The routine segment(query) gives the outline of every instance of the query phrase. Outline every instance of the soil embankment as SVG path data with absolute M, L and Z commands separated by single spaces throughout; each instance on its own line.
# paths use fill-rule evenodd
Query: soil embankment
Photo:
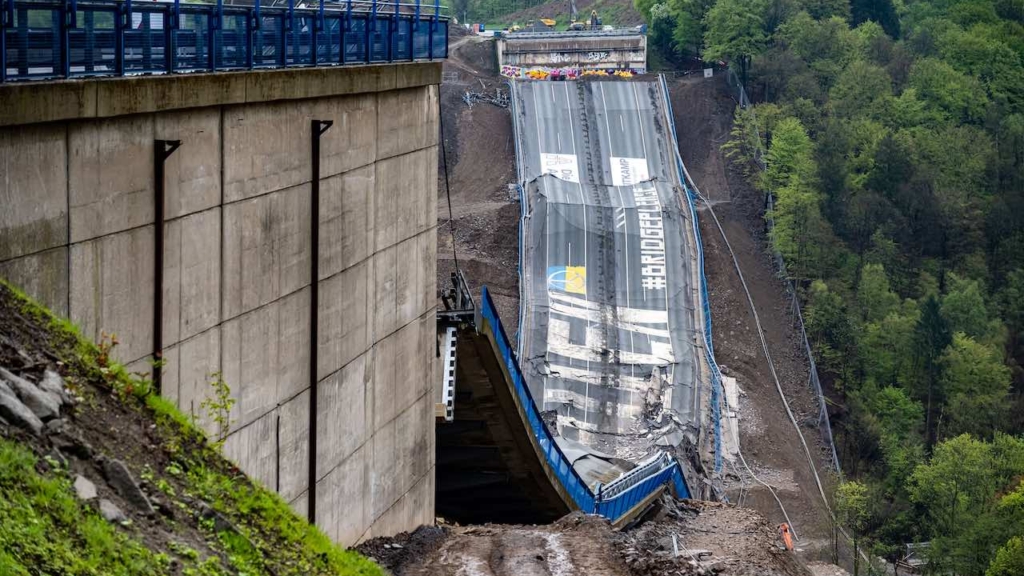
M 780 382 L 811 451 L 827 492 L 831 479 L 817 424 L 818 405 L 809 387 L 808 365 L 785 287 L 773 268 L 766 242 L 762 194 L 749 185 L 738 166 L 731 165 L 720 148 L 729 138 L 736 101 L 731 97 L 724 75 L 708 79 L 693 77 L 676 79 L 669 84 L 681 155 L 693 180 L 714 207 L 738 260 L 755 305 Z M 797 433 L 788 417 L 763 353 L 753 317 L 730 254 L 704 204 L 700 204 L 699 213 L 713 323 L 714 349 L 723 374 L 736 378 L 741 391 L 739 406 L 740 446 L 753 472 L 777 491 L 799 537 L 796 544 L 809 560 L 826 560 L 831 526 Z M 778 525 L 785 520 L 773 496 L 750 477 L 739 461 L 726 465 L 726 487 L 729 500 L 757 509 Z
M 479 298 L 481 286 L 486 285 L 494 300 L 507 333 L 513 338 L 518 325 L 519 306 L 518 255 L 518 227 L 520 208 L 516 194 L 508 186 L 515 183 L 515 150 L 509 109 L 486 102 L 465 103 L 466 92 L 494 96 L 497 89 L 507 94 L 508 90 L 505 80 L 496 73 L 493 39 L 471 36 L 455 38 L 443 70 L 444 81 L 440 89 L 443 130 L 454 237 L 450 223 L 443 159 L 439 157 L 438 246 L 438 287 L 447 288 L 457 259 L 475 297 Z

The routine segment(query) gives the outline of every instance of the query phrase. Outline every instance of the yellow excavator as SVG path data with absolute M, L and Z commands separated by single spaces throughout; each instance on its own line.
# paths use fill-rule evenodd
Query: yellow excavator
M 591 11 L 589 22 L 579 20 L 579 16 L 576 4 L 576 0 L 569 0 L 570 16 L 570 22 L 568 30 L 572 31 L 593 30 L 600 30 L 602 26 L 601 21 L 595 9 Z

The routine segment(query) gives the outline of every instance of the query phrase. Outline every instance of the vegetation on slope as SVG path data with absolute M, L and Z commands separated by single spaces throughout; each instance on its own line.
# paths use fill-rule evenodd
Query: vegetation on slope
M 942 574 L 1008 574 L 1022 564 L 1024 443 L 1024 243 L 1024 1 L 1015 0 L 635 0 L 651 27 L 651 44 L 674 55 L 726 61 L 745 81 L 756 105 L 736 113 L 734 137 L 726 146 L 754 183 L 773 198 L 771 244 L 785 256 L 787 271 L 806 300 L 805 321 L 831 398 L 844 472 L 869 490 L 860 531 L 878 553 L 895 560 L 907 542 L 931 541 L 932 568 Z
M 513 24 L 525 25 L 529 21 L 547 17 L 557 21 L 556 29 L 565 30 L 569 23 L 570 8 L 568 0 L 457 0 L 452 6 L 453 14 L 467 22 L 482 22 L 494 25 L 509 26 Z M 596 10 L 601 18 L 603 24 L 621 27 L 638 25 L 643 22 L 642 17 L 634 8 L 631 0 L 577 0 L 577 10 L 581 20 L 588 20 L 592 10 Z
M 130 374 L 110 357 L 116 338 L 96 344 L 84 339 L 69 322 L 57 318 L 9 286 L 0 281 L 0 366 L 22 365 L 27 372 L 44 365 L 56 368 L 79 400 L 69 414 L 63 414 L 59 426 L 37 437 L 6 423 L 0 426 L 0 574 L 144 575 L 171 574 L 214 576 L 231 574 L 306 575 L 382 575 L 378 567 L 358 554 L 335 547 L 323 534 L 295 514 L 281 498 L 251 481 L 221 456 L 199 428 L 168 401 L 152 393 L 150 381 Z M 121 460 L 145 489 L 159 514 L 143 514 L 122 503 L 127 519 L 116 525 L 102 518 L 92 502 L 77 499 L 71 482 L 79 476 L 100 478 L 101 461 Z M 98 480 L 101 495 L 120 502 L 115 490 Z

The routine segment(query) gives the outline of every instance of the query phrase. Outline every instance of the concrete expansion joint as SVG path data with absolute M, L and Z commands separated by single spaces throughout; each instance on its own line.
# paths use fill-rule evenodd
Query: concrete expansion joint
M 405 412 L 404 410 L 380 425 L 375 433 L 368 436 L 364 441 L 353 448 L 348 456 L 344 458 L 337 464 L 316 477 L 316 483 L 322 482 L 325 479 L 333 472 L 345 464 L 349 458 L 367 445 L 376 436 L 376 432 L 396 421 Z M 429 389 L 414 399 L 414 400 L 406 409 L 411 409 L 416 408 L 416 404 L 421 401 L 426 396 L 433 392 Z

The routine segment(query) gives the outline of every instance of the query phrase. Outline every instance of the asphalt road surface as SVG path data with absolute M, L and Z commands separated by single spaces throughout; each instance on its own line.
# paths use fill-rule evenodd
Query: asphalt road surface
M 583 82 L 514 82 L 516 121 L 526 199 L 523 233 L 523 321 L 520 338 L 520 356 L 531 390 L 545 410 L 556 410 L 562 435 L 596 450 L 622 458 L 640 458 L 666 431 L 679 430 L 672 441 L 696 437 L 699 419 L 691 261 L 692 247 L 688 243 L 689 214 L 682 209 L 673 145 L 660 84 L 648 82 Z

